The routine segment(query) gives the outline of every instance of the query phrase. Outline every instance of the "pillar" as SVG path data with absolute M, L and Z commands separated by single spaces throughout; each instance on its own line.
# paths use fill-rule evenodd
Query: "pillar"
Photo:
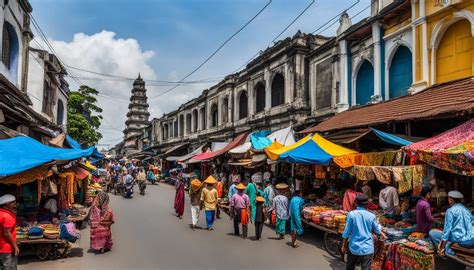
M 376 22 L 372 24 L 372 34 L 374 45 L 374 95 L 377 96 L 382 97 L 382 68 L 383 68 L 382 64 L 383 60 L 382 57 L 381 41 L 382 37 L 381 36 L 381 27 L 380 23 Z

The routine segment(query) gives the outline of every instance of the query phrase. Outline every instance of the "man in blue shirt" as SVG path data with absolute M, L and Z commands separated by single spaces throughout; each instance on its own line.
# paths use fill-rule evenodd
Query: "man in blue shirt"
M 451 207 L 446 211 L 444 228 L 443 231 L 433 229 L 429 233 L 430 237 L 438 249 L 438 254 L 443 257 L 446 253 L 450 255 L 455 255 L 450 247 L 452 243 L 457 243 L 462 246 L 467 247 L 474 246 L 474 230 L 472 224 L 472 213 L 461 203 L 463 199 L 463 194 L 456 190 L 448 192 L 448 202 Z
M 354 270 L 358 260 L 361 260 L 361 270 L 370 270 L 374 251 L 374 240 L 371 232 L 373 232 L 385 239 L 385 235 L 381 232 L 379 224 L 376 222 L 376 218 L 374 214 L 366 210 L 366 206 L 368 202 L 368 196 L 364 194 L 360 194 L 356 196 L 357 209 L 350 212 L 347 217 L 345 229 L 342 235 L 343 239 L 342 253 L 348 253 L 346 268 L 346 270 Z

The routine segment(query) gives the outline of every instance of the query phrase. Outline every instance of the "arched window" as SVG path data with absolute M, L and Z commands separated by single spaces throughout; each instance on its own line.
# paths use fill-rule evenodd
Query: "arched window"
M 63 100 L 58 99 L 57 112 L 57 123 L 58 125 L 62 125 L 63 124 L 64 112 L 64 105 L 62 101 Z
M 365 60 L 361 65 L 357 74 L 356 83 L 356 104 L 360 105 L 364 105 L 368 103 L 371 99 L 374 94 L 374 72 L 372 64 L 369 61 Z
M 471 32 L 471 26 L 468 20 L 463 19 L 451 25 L 444 34 L 438 46 L 436 53 L 436 83 L 440 83 L 458 79 L 472 76 L 472 56 L 474 50 Z
M 412 83 L 412 55 L 410 50 L 405 46 L 400 46 L 396 51 L 392 59 L 389 70 L 389 98 L 393 98 L 406 95 L 407 91 L 410 87 Z
M 174 136 L 172 137 L 178 137 L 178 120 L 175 120 L 174 123 Z
M 188 134 L 192 132 L 191 129 L 191 122 L 192 124 L 191 114 L 188 113 L 186 116 L 186 133 Z
M 256 85 L 255 89 L 256 105 L 256 111 L 257 113 L 263 111 L 265 108 L 266 98 L 265 87 L 264 83 L 260 82 Z
M 179 118 L 179 136 L 183 136 L 184 134 L 184 115 L 181 114 Z
M 223 99 L 222 110 L 222 121 L 223 123 L 227 123 L 229 121 L 228 118 L 228 97 L 226 97 Z
M 283 76 L 279 73 L 274 76 L 272 83 L 271 90 L 271 106 L 273 107 L 284 104 L 285 100 L 285 86 L 284 88 L 285 81 Z
M 206 116 L 205 109 L 204 107 L 200 109 L 201 121 L 201 130 L 207 129 L 206 128 Z
M 10 69 L 14 66 L 18 59 L 19 48 L 19 44 L 17 36 L 15 31 L 12 25 L 5 21 L 3 26 L 2 41 L 2 61 L 5 66 Z
M 214 103 L 211 107 L 211 127 L 217 127 L 218 123 L 218 109 L 217 104 Z
M 168 139 L 169 133 L 169 129 L 167 124 L 164 124 L 163 139 L 164 140 Z
M 242 119 L 247 117 L 248 115 L 248 100 L 247 93 L 246 91 L 242 91 L 240 94 L 239 99 L 239 119 Z
M 198 112 L 195 108 L 195 111 L 194 109 L 192 113 L 193 123 L 193 132 L 196 132 L 198 128 Z

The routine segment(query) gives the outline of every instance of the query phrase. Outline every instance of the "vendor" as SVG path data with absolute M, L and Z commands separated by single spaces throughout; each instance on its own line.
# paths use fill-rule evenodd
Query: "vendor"
M 379 203 L 385 214 L 397 214 L 397 210 L 399 205 L 399 198 L 397 190 L 394 186 L 386 185 L 385 188 L 380 191 L 379 198 Z
M 430 187 L 426 186 L 424 188 L 423 186 L 421 193 L 421 197 L 418 201 L 416 205 L 416 223 L 417 221 L 416 231 L 421 232 L 427 234 L 430 230 L 434 219 L 431 211 L 431 207 L 429 203 L 430 195 L 431 191 Z
M 472 213 L 461 203 L 464 197 L 461 192 L 455 190 L 448 193 L 448 202 L 451 207 L 446 211 L 444 228 L 443 231 L 433 229 L 429 233 L 430 237 L 438 249 L 438 254 L 442 256 L 446 253 L 450 255 L 455 255 L 450 247 L 452 243 L 457 243 L 461 246 L 467 247 L 474 246 L 474 230 L 472 224 Z
M 49 210 L 52 214 L 56 214 L 58 210 L 58 206 L 57 201 L 54 197 L 50 197 L 46 202 L 44 205 L 44 209 L 45 209 Z
M 16 243 L 16 198 L 12 195 L 8 194 L 0 197 L 0 227 L 1 231 L 0 236 L 0 269 L 17 269 L 17 262 L 19 253 L 19 249 Z

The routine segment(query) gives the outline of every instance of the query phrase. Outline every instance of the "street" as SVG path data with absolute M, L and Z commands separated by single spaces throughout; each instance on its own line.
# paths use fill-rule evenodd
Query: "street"
M 262 241 L 253 241 L 254 230 L 253 225 L 249 226 L 249 239 L 243 240 L 232 235 L 233 230 L 232 222 L 226 214 L 222 213 L 222 219 L 216 221 L 215 231 L 202 230 L 193 231 L 189 228 L 190 220 L 189 207 L 186 205 L 185 214 L 182 220 L 175 218 L 173 208 L 174 188 L 165 184 L 157 186 L 148 185 L 145 197 L 138 195 L 137 187 L 134 199 L 126 199 L 110 194 L 112 208 L 115 216 L 115 223 L 113 227 L 114 247 L 112 251 L 105 254 L 95 254 L 89 251 L 89 228 L 83 229 L 79 247 L 75 247 L 68 258 L 52 261 L 37 261 L 35 257 L 20 258 L 19 269 L 115 269 L 234 269 L 335 269 L 342 269 L 344 265 L 328 255 L 324 249 L 322 241 L 322 234 L 308 229 L 300 243 L 300 247 L 296 249 L 291 248 L 288 244 L 290 240 L 289 235 L 283 240 L 277 240 L 273 230 L 268 227 L 264 228 Z M 205 219 L 201 215 L 200 226 L 205 228 Z

